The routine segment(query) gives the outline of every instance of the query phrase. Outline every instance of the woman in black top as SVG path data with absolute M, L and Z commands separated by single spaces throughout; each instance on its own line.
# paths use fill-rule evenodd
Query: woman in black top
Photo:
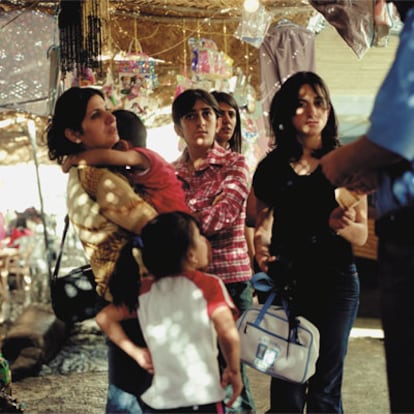
M 319 158 L 339 145 L 336 116 L 326 86 L 319 76 L 311 72 L 298 72 L 287 80 L 273 98 L 269 114 L 271 126 L 275 137 L 275 147 L 259 164 L 253 177 L 253 187 L 257 202 L 257 224 L 255 234 L 256 260 L 261 269 L 271 276 L 276 287 L 286 292 L 295 311 L 314 323 L 320 331 L 320 354 L 315 375 L 305 384 L 297 384 L 271 378 L 271 406 L 269 412 L 302 413 L 306 404 L 308 412 L 343 413 L 341 394 L 343 367 L 350 331 L 356 316 L 359 302 L 359 282 L 353 256 L 351 243 L 363 245 L 367 237 L 367 201 L 365 196 L 349 208 L 339 206 L 335 196 L 335 189 L 324 176 L 319 165 Z

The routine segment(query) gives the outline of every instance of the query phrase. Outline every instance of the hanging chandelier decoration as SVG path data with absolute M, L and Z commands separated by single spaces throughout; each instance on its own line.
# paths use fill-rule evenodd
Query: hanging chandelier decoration
M 61 0 L 58 20 L 60 44 L 60 54 L 61 70 L 63 77 L 69 72 L 81 73 L 87 69 L 97 69 L 100 73 L 102 70 L 102 62 L 99 57 L 107 39 L 109 16 L 109 0 Z

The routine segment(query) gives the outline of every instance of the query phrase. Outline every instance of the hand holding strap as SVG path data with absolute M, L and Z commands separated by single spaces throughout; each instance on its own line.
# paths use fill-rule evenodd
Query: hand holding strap
M 264 272 L 260 272 L 253 275 L 251 279 L 251 283 L 254 289 L 261 292 L 271 292 L 266 301 L 263 305 L 261 310 L 255 322 L 256 324 L 260 324 L 266 312 L 274 302 L 277 296 L 280 298 L 280 302 L 286 314 L 289 321 L 289 326 L 290 336 L 289 341 L 297 343 L 297 330 L 298 322 L 295 314 L 291 310 L 287 298 L 277 290 L 274 286 L 273 280 Z

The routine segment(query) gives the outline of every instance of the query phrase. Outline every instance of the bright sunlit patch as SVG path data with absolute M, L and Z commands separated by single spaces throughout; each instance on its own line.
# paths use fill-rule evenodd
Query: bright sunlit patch
M 172 123 L 156 128 L 148 128 L 147 147 L 155 151 L 162 156 L 169 162 L 173 162 L 178 158 L 181 153 L 179 146 L 179 139 L 177 136 Z
M 112 189 L 113 187 L 114 189 L 114 184 L 113 180 L 112 180 L 108 178 L 106 178 L 103 183 L 103 186 L 108 190 Z
M 112 192 L 108 192 L 106 196 L 106 199 L 108 203 L 113 203 L 113 205 L 116 201 L 116 198 L 114 193 Z
M 384 338 L 384 334 L 382 329 L 368 328 L 352 328 L 350 337 L 354 338 L 358 338 L 365 337 L 376 338 L 380 339 Z

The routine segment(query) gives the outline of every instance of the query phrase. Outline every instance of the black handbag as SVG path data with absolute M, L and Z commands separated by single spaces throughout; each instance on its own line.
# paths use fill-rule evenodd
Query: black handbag
M 73 269 L 67 274 L 60 276 L 58 274 L 62 257 L 64 244 L 69 224 L 69 219 L 66 215 L 64 228 L 59 252 L 51 281 L 51 299 L 53 311 L 58 318 L 66 323 L 71 324 L 92 318 L 96 315 L 97 309 L 98 295 L 96 291 L 96 284 L 93 272 L 91 266 L 87 264 Z

